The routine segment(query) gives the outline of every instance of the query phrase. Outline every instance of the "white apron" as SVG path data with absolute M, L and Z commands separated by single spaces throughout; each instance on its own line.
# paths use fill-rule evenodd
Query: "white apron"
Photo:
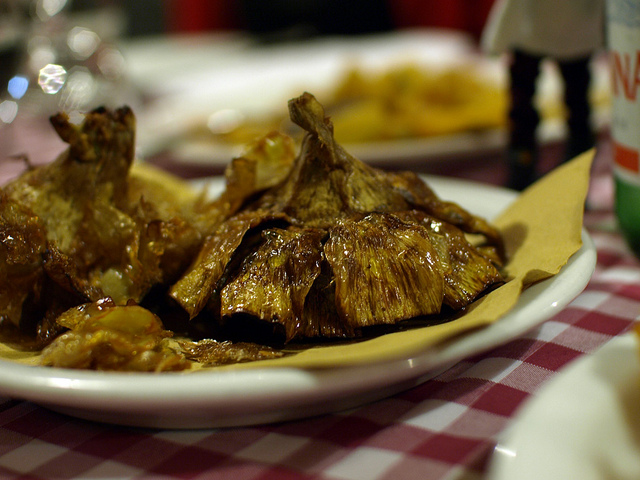
M 481 40 L 483 50 L 491 54 L 498 54 L 518 49 L 528 53 L 560 60 L 568 60 L 589 56 L 603 45 L 604 31 L 604 0 L 497 0 L 489 15 Z

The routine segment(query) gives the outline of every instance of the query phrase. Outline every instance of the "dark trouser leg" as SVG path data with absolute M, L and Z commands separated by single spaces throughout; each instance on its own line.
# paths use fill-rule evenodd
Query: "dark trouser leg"
M 509 135 L 507 153 L 507 159 L 509 170 L 509 176 L 507 186 L 521 191 L 536 179 L 537 152 L 536 132 L 539 122 L 539 116 L 533 104 L 536 82 L 540 69 L 541 57 L 527 54 L 516 50 L 513 55 L 512 62 L 509 69 L 511 104 L 509 114 Z
M 568 138 L 564 160 L 568 160 L 589 149 L 595 145 L 595 136 L 591 124 L 591 113 L 588 94 L 591 79 L 589 67 L 590 57 L 558 63 L 565 85 L 565 102 L 568 112 Z

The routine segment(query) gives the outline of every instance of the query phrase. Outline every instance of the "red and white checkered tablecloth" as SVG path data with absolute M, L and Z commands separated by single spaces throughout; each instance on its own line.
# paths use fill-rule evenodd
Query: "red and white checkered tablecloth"
M 92 423 L 61 415 L 27 402 L 0 398 L 0 479 L 128 478 L 289 479 L 401 480 L 406 479 L 483 479 L 498 436 L 515 420 L 519 408 L 547 381 L 570 362 L 594 351 L 613 338 L 628 331 L 640 312 L 640 262 L 632 255 L 615 229 L 612 213 L 608 211 L 587 211 L 584 221 L 597 246 L 598 258 L 595 274 L 586 289 L 566 308 L 531 332 L 487 353 L 462 361 L 440 375 L 415 388 L 378 402 L 345 412 L 277 425 L 197 431 L 152 431 Z

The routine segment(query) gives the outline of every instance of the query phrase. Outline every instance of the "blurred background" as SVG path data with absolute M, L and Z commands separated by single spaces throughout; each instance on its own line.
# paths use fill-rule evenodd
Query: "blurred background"
M 310 0 L 289 1 L 285 0 L 262 1 L 258 0 L 141 0 L 134 2 L 121 2 L 127 18 L 127 35 L 141 35 L 167 32 L 198 32 L 216 30 L 246 30 L 267 39 L 287 38 L 325 34 L 340 34 L 351 35 L 407 28 L 444 28 L 460 30 L 479 38 L 485 22 L 494 0 L 449 0 L 445 2 L 437 0 L 372 0 L 368 1 Z M 77 3 L 88 7 L 102 3 L 98 0 L 85 0 Z
M 479 44 L 495 0 L 356 0 L 348 2 L 337 0 L 0 0 L 0 154 L 4 158 L 28 155 L 34 163 L 51 160 L 51 152 L 62 147 L 47 123 L 48 116 L 63 109 L 73 118 L 96 106 L 132 105 L 137 117 L 139 157 L 187 177 L 221 173 L 232 157 L 241 153 L 249 141 L 273 128 L 301 136 L 287 119 L 286 101 L 306 90 L 317 96 L 333 120 L 337 139 L 357 158 L 379 166 L 446 174 L 460 172 L 456 163 L 464 162 L 465 174 L 476 180 L 503 183 L 502 173 L 486 168 L 486 164 L 500 165 L 506 141 L 508 98 L 508 57 L 483 53 Z M 567 128 L 563 100 L 564 86 L 552 61 L 543 65 L 535 101 L 542 118 L 537 137 L 552 154 L 543 156 L 541 170 L 550 169 L 560 156 Z M 598 132 L 606 132 L 609 119 L 608 77 L 604 60 L 595 57 L 591 93 L 594 126 Z M 34 135 L 47 141 L 33 142 Z M 13 168 L 2 162 L 0 169 Z

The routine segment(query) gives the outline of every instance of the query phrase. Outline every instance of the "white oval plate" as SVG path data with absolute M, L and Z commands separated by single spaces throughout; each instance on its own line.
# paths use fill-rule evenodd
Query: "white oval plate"
M 133 81 L 155 101 L 137 108 L 137 145 L 141 156 L 146 158 L 165 150 L 176 163 L 223 168 L 234 157 L 243 153 L 245 146 L 205 140 L 197 140 L 188 134 L 196 126 L 204 126 L 212 112 L 231 109 L 252 119 L 286 110 L 287 101 L 306 90 L 320 98 L 335 87 L 345 73 L 355 67 L 374 72 L 386 71 L 399 65 L 414 64 L 433 71 L 461 65 L 471 66 L 498 87 L 504 87 L 508 81 L 505 59 L 480 55 L 472 38 L 460 32 L 430 29 L 396 32 L 353 38 L 330 37 L 295 43 L 257 46 L 244 37 L 232 35 L 177 38 L 169 37 L 131 42 L 122 46 Z M 368 163 L 382 165 L 421 161 L 440 161 L 445 157 L 484 152 L 495 152 L 505 147 L 506 131 L 500 127 L 420 138 L 396 139 L 342 145 L 353 155 Z M 536 101 L 542 111 L 556 112 L 562 104 L 563 83 L 557 69 L 545 64 L 541 73 Z M 594 111 L 594 120 L 599 128 L 609 125 L 610 115 L 607 101 L 609 89 L 608 63 L 603 58 L 593 64 L 594 97 L 598 99 Z M 566 135 L 566 127 L 558 113 L 544 115 L 539 134 L 542 143 L 560 140 Z
M 525 404 L 514 425 L 503 441 L 499 442 L 492 460 L 489 477 L 493 480 L 554 480 L 559 479 L 601 480 L 610 479 L 640 479 L 640 366 L 638 340 L 634 334 L 628 334 L 612 340 L 594 354 L 579 359 L 545 385 L 533 400 Z
M 308 370 L 289 368 L 258 368 L 234 371 L 209 370 L 195 374 L 166 373 L 158 374 L 131 374 L 83 371 L 27 366 L 0 360 L 0 394 L 28 400 L 77 417 L 125 425 L 166 428 L 202 428 L 246 425 L 282 421 L 342 410 L 382 398 L 419 384 L 465 357 L 488 350 L 523 334 L 561 310 L 584 289 L 595 268 L 596 254 L 594 245 L 587 233 L 583 231 L 583 246 L 569 261 L 558 275 L 532 286 L 523 293 L 514 309 L 494 324 L 462 336 L 457 340 L 406 359 L 368 366 L 319 370 Z M 427 181 L 442 198 L 455 201 L 468 210 L 491 219 L 515 199 L 516 193 L 505 189 L 457 180 L 427 177 Z M 220 190 L 222 183 L 218 180 L 211 188 Z

